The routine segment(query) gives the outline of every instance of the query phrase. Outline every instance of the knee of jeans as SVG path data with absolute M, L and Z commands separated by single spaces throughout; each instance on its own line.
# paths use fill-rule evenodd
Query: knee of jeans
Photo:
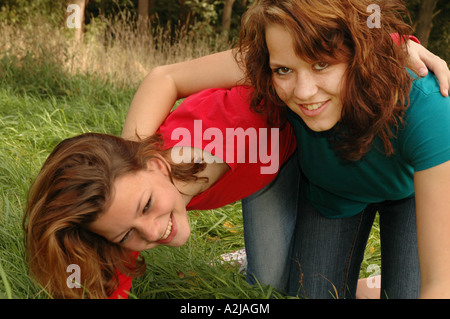
M 286 281 L 287 283 L 287 276 L 290 265 L 288 262 L 287 250 L 286 253 L 278 254 L 273 253 L 271 254 L 266 252 L 266 253 L 247 254 L 247 274 L 251 277 L 251 281 L 256 279 L 259 283 L 269 284 L 275 287 L 279 287 L 283 286 Z
M 252 285 L 260 284 L 264 286 L 265 285 L 269 285 L 282 292 L 285 292 L 287 288 L 288 279 L 288 273 L 286 270 L 278 271 L 271 271 L 273 272 L 266 271 L 254 272 L 251 268 L 247 268 L 247 282 Z

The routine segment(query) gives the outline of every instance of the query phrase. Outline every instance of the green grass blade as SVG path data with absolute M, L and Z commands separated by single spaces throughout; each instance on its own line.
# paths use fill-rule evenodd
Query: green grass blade
M 8 299 L 12 299 L 12 292 L 11 287 L 8 280 L 5 272 L 2 265 L 1 260 L 0 263 L 0 278 L 1 278 L 5 289 L 6 295 Z

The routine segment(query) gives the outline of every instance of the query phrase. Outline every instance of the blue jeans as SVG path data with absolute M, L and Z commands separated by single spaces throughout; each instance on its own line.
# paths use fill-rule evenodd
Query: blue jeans
M 269 284 L 281 291 L 286 292 L 288 288 L 290 251 L 294 234 L 300 178 L 296 152 L 283 166 L 274 181 L 263 189 L 242 200 L 244 232 L 244 236 L 247 259 L 247 281 L 252 284 L 259 282 L 263 284 Z
M 380 227 L 382 266 L 381 298 L 417 298 L 420 290 L 420 273 L 417 250 L 417 242 L 414 198 L 369 205 L 364 211 L 352 217 L 340 219 L 325 218 L 310 204 L 301 191 L 300 183 L 301 175 L 295 156 L 280 171 L 276 180 L 264 189 L 243 200 L 244 232 L 248 263 L 248 281 L 253 284 L 256 278 L 260 283 L 269 284 L 291 295 L 309 298 L 354 298 L 360 269 L 368 237 L 377 211 L 380 215 Z

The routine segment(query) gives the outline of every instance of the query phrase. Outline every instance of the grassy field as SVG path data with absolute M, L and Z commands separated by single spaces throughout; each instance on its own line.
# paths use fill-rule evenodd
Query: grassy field
M 149 69 L 158 64 L 168 63 L 191 58 L 224 48 L 224 43 L 213 46 L 205 40 L 181 37 L 170 46 L 155 45 L 156 38 L 142 39 L 131 33 L 127 38 L 125 25 L 116 33 L 114 45 L 99 36 L 102 25 L 92 29 L 87 35 L 83 46 L 74 47 L 67 30 L 56 29 L 40 21 L 30 28 L 30 24 L 19 27 L 4 24 L 0 26 L 2 37 L 0 46 L 0 298 L 49 298 L 47 294 L 31 280 L 23 260 L 24 252 L 21 222 L 28 188 L 48 154 L 58 142 L 65 138 L 88 131 L 119 135 L 127 110 L 138 84 Z M 143 253 L 147 264 L 147 273 L 133 282 L 132 298 L 257 298 L 282 297 L 270 287 L 249 286 L 236 266 L 220 262 L 220 255 L 244 247 L 241 207 L 239 202 L 217 210 L 190 212 L 192 235 L 187 244 L 179 248 L 162 247 Z M 376 227 L 371 236 L 362 270 L 362 276 L 374 274 L 366 271 L 370 264 L 379 264 L 379 254 L 378 233 Z

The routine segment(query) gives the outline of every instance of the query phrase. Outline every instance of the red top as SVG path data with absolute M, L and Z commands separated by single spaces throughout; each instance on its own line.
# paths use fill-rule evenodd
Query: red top
M 171 112 L 159 129 L 167 149 L 179 146 L 187 146 L 203 149 L 223 160 L 230 168 L 221 179 L 205 191 L 193 198 L 187 206 L 187 210 L 202 209 L 212 209 L 224 206 L 246 197 L 261 189 L 270 183 L 278 173 L 279 168 L 293 153 L 296 149 L 295 137 L 289 124 L 282 130 L 273 127 L 269 127 L 265 117 L 250 110 L 248 100 L 249 88 L 240 86 L 229 89 L 209 89 L 186 98 L 175 111 Z M 131 287 L 131 278 L 122 274 L 118 273 L 120 282 L 117 290 L 109 298 L 127 297 L 127 293 Z
M 221 207 L 246 197 L 261 189 L 272 181 L 277 174 L 281 165 L 292 155 L 296 148 L 295 138 L 291 126 L 287 125 L 283 130 L 276 128 L 269 128 L 265 117 L 250 110 L 247 100 L 250 88 L 242 87 L 236 87 L 229 90 L 223 89 L 212 89 L 203 91 L 187 98 L 183 102 L 175 111 L 171 113 L 158 131 L 163 135 L 165 145 L 168 149 L 177 146 L 187 146 L 203 149 L 223 160 L 230 168 L 224 176 L 211 187 L 191 200 L 187 207 L 188 210 L 201 209 L 211 209 Z

